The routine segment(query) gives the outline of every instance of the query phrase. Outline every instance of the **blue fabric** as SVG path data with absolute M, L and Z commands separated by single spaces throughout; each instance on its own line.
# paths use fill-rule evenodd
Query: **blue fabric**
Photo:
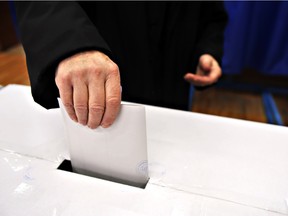
M 269 75 L 283 75 L 288 76 L 288 2 L 282 1 L 261 2 L 255 1 L 251 2 L 245 1 L 225 1 L 225 6 L 229 17 L 229 21 L 225 32 L 224 53 L 222 64 L 224 73 L 229 74 L 235 74 L 240 73 L 243 68 L 252 68 L 262 73 Z
M 20 40 L 18 27 L 17 26 L 16 11 L 15 12 L 14 2 L 15 1 L 11 0 L 9 1 L 8 2 L 9 7 L 11 18 L 13 23 L 14 29 L 16 33 L 16 35 L 18 39 L 19 40 Z

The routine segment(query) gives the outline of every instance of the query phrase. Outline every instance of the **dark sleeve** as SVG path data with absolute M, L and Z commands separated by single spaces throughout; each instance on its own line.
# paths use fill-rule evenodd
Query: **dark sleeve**
M 221 67 L 223 53 L 224 33 L 226 25 L 228 18 L 227 14 L 225 10 L 223 2 L 219 1 L 207 2 L 209 1 L 203 1 L 201 7 L 201 14 L 199 27 L 198 42 L 196 47 L 195 62 L 199 62 L 198 61 L 201 55 L 205 54 L 209 54 L 213 56 Z M 216 84 L 214 84 L 206 86 L 193 86 L 197 90 L 205 90 Z
M 207 1 L 203 1 L 201 5 L 199 30 L 197 47 L 196 48 L 196 55 L 197 61 L 202 54 L 209 54 L 213 56 L 221 66 L 221 61 L 223 53 L 224 33 L 228 17 L 226 12 L 224 6 L 223 2 L 219 1 L 215 1 L 211 2 Z
M 77 2 L 15 2 L 16 15 L 20 32 L 20 38 L 25 51 L 27 64 L 32 90 L 32 94 L 35 101 L 46 108 L 51 108 L 58 107 L 57 98 L 59 95 L 58 89 L 55 83 L 55 75 L 56 69 L 60 61 L 78 52 L 89 50 L 98 50 L 103 52 L 109 56 L 111 56 L 109 48 L 105 42 L 101 37 L 99 33 Z

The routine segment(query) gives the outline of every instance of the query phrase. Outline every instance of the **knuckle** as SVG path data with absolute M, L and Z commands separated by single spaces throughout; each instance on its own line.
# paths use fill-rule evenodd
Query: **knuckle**
M 64 107 L 68 110 L 69 110 L 69 111 L 74 109 L 73 104 L 70 102 L 63 102 Z
M 106 105 L 107 107 L 116 108 L 120 105 L 120 98 L 118 97 L 110 97 L 112 98 L 108 98 L 106 102 Z
M 92 70 L 93 72 L 93 74 L 97 76 L 101 76 L 102 72 L 101 68 L 100 67 L 96 67 Z
M 110 68 L 111 66 L 111 70 L 117 72 L 119 71 L 119 69 L 118 65 L 113 62 L 112 61 Z
M 113 63 L 111 63 L 109 70 L 110 74 L 113 75 L 117 75 L 115 76 L 119 75 L 119 66 L 118 68 L 117 64 Z
M 89 113 L 93 114 L 100 115 L 104 113 L 104 108 L 105 110 L 104 106 L 97 104 L 91 104 L 89 107 Z
M 96 67 L 92 69 L 90 73 L 93 77 L 99 78 L 103 76 L 103 74 L 101 68 L 97 67 Z
M 71 82 L 71 74 L 69 73 L 67 73 L 61 77 L 61 81 L 63 84 L 67 84 Z
M 83 104 L 75 104 L 74 107 L 75 110 L 77 110 L 77 112 L 82 113 L 87 112 L 87 106 Z
M 59 74 L 59 72 L 55 78 L 56 84 L 59 86 L 66 85 L 71 83 L 71 74 L 68 72 L 64 72 L 66 73 Z
M 66 104 L 68 103 L 62 105 L 66 106 L 65 107 L 66 111 L 70 117 L 70 118 L 75 119 L 76 118 L 75 113 L 75 112 L 74 108 L 72 104 Z
M 82 69 L 80 70 L 74 71 L 73 78 L 75 76 L 76 79 L 83 79 L 81 78 L 85 77 L 86 73 L 86 70 Z

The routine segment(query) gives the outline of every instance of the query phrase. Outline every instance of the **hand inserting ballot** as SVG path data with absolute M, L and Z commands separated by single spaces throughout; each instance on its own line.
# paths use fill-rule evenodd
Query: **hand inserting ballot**
M 107 128 L 113 123 L 117 116 L 119 111 L 121 100 L 121 95 L 120 74 L 118 66 L 106 55 L 104 53 L 97 51 L 88 51 L 86 52 L 82 52 L 72 56 L 60 62 L 56 71 L 55 81 L 59 91 L 61 99 L 65 108 L 71 119 L 83 125 L 87 125 L 93 129 L 101 125 L 102 127 Z

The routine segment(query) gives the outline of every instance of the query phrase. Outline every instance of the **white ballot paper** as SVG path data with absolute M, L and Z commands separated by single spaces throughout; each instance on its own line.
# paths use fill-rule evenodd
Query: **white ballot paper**
M 73 172 L 100 178 L 126 184 L 140 187 L 144 187 L 148 180 L 147 146 L 146 127 L 145 107 L 140 105 L 135 105 L 121 104 L 120 112 L 113 125 L 108 128 L 103 128 L 100 126 L 95 129 L 91 129 L 85 126 L 79 124 L 70 119 L 60 99 L 58 99 L 61 111 L 63 116 L 68 137 L 70 156 Z

